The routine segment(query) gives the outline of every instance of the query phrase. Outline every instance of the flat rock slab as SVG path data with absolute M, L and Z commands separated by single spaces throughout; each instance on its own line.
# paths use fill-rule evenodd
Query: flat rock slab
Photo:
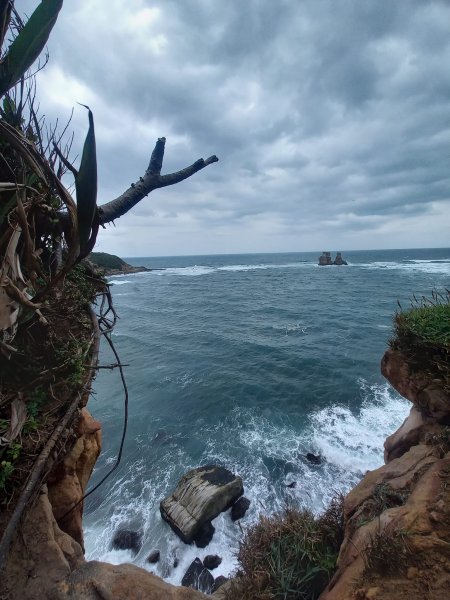
M 242 479 L 224 468 L 216 465 L 209 465 L 191 470 L 182 477 L 174 492 L 160 503 L 160 509 L 162 517 L 185 543 L 192 543 L 203 525 L 216 517 L 223 511 L 229 508 L 243 493 L 243 486 Z

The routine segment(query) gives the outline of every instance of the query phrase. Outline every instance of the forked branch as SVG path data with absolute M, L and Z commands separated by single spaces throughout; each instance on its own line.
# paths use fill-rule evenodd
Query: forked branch
M 143 177 L 131 185 L 125 192 L 115 199 L 99 207 L 100 224 L 102 225 L 111 222 L 125 214 L 151 192 L 156 189 L 176 184 L 185 179 L 191 176 L 200 170 L 213 163 L 218 161 L 218 158 L 214 155 L 205 160 L 201 158 L 191 165 L 179 171 L 170 174 L 160 175 L 164 156 L 165 142 L 165 138 L 159 138 L 152 153 L 149 165 Z

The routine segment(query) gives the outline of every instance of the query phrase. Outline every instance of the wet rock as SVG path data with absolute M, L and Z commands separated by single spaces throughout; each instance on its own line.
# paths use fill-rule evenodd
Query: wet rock
M 200 532 L 204 524 L 209 536 L 214 530 L 210 521 L 242 495 L 243 491 L 242 479 L 224 468 L 216 465 L 210 465 L 191 470 L 183 476 L 173 493 L 161 502 L 160 509 L 162 517 L 185 543 L 190 543 L 194 540 L 199 545 L 197 540 L 200 533 L 200 543 L 204 543 L 205 532 Z
M 229 580 L 227 577 L 221 575 L 216 578 L 215 578 L 212 590 L 212 593 L 216 592 L 221 586 Z
M 157 563 L 160 559 L 160 551 L 158 550 L 154 550 L 156 551 L 151 552 L 146 561 L 152 564 L 153 564 Z
M 250 505 L 250 500 L 245 497 L 241 497 L 234 503 L 231 509 L 231 517 L 232 521 L 236 521 L 244 517 Z
M 323 463 L 323 459 L 320 455 L 316 455 L 312 453 L 308 452 L 305 456 L 308 461 L 312 464 L 319 465 Z
M 208 555 L 204 558 L 203 563 L 204 567 L 210 570 L 212 570 L 216 568 L 221 564 L 222 560 L 221 556 L 215 555 Z
M 211 522 L 207 521 L 201 525 L 196 534 L 194 540 L 193 540 L 198 548 L 205 548 L 211 541 L 214 535 L 215 529 Z
M 297 482 L 295 481 L 292 482 L 286 485 L 287 488 L 292 489 L 296 488 Z
M 208 594 L 210 593 L 214 584 L 214 578 L 210 572 L 203 565 L 200 559 L 197 557 L 190 565 L 182 579 L 181 585 L 185 587 L 189 587 Z
M 120 529 L 115 532 L 112 542 L 112 548 L 120 550 L 131 550 L 135 554 L 137 554 L 141 547 L 142 543 L 142 534 L 136 531 L 124 529 Z

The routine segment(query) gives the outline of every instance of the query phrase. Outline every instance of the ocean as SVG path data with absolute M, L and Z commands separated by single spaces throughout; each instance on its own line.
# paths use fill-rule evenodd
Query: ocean
M 252 504 L 241 524 L 244 529 L 262 514 L 270 514 L 291 503 L 320 513 L 336 493 L 348 491 L 367 471 L 383 464 L 384 438 L 398 428 L 408 413 L 411 404 L 396 393 L 380 375 L 380 362 L 392 332 L 392 318 L 400 303 L 406 309 L 412 296 L 430 295 L 433 289 L 442 290 L 450 284 L 450 249 L 342 252 L 349 265 L 318 267 L 318 253 L 301 253 L 139 258 L 127 259 L 131 264 L 164 269 L 110 278 L 113 301 L 120 318 L 112 337 L 125 368 L 130 397 L 129 424 L 122 463 L 107 482 L 86 500 L 84 517 L 86 558 L 118 563 L 130 561 L 178 585 L 193 558 L 218 553 L 224 560 L 213 576 L 228 575 L 237 568 L 236 556 L 243 529 L 224 512 L 213 523 L 217 532 L 205 550 L 183 544 L 160 517 L 159 504 L 188 469 L 211 463 L 223 465 L 243 478 L 246 494 Z M 103 424 L 103 449 L 90 482 L 91 488 L 111 468 L 118 451 L 123 419 L 123 394 L 118 371 L 99 370 L 88 409 Z M 110 549 L 113 535 L 119 526 L 143 531 L 143 545 L 138 555 Z M 101 365 L 116 362 L 104 343 L 100 354 Z M 145 559 L 155 548 L 161 551 L 161 562 L 151 566 Z M 304 458 L 307 452 L 322 455 L 324 462 L 315 466 Z

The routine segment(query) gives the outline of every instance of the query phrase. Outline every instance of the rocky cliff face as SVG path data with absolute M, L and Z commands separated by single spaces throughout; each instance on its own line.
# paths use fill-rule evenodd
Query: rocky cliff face
M 410 414 L 402 426 L 385 441 L 385 465 L 367 474 L 345 499 L 345 538 L 340 551 L 337 571 L 320 600 L 448 600 L 450 594 L 450 396 L 444 384 L 410 363 L 400 350 L 388 350 L 382 360 L 381 371 L 395 388 L 413 403 Z M 94 561 L 85 561 L 83 553 L 82 504 L 67 515 L 67 509 L 82 497 L 101 447 L 100 426 L 84 408 L 80 415 L 75 443 L 63 461 L 55 468 L 27 513 L 11 549 L 1 585 L 2 598 L 13 600 L 71 599 L 92 600 L 96 599 L 197 600 L 208 597 L 191 589 L 172 586 L 144 570 L 132 565 L 115 566 Z
M 101 448 L 101 433 L 100 424 L 92 418 L 87 409 L 82 408 L 78 422 L 76 441 L 62 462 L 55 467 L 26 514 L 11 548 L 0 584 L 0 597 L 10 600 L 100 600 L 199 600 L 207 597 L 191 589 L 171 586 L 143 569 L 127 564 L 117 566 L 95 561 L 86 561 L 84 557 L 82 523 L 82 502 L 67 515 L 68 509 L 81 499 Z
M 403 600 L 442 600 L 450 598 L 450 426 L 450 396 L 441 382 L 410 363 L 407 356 L 398 350 L 387 350 L 381 362 L 382 373 L 399 393 L 412 402 L 410 415 L 398 430 L 385 441 L 385 465 L 367 474 L 347 496 L 344 502 L 346 533 L 338 559 L 338 570 L 327 588 L 321 595 L 321 600 Z

